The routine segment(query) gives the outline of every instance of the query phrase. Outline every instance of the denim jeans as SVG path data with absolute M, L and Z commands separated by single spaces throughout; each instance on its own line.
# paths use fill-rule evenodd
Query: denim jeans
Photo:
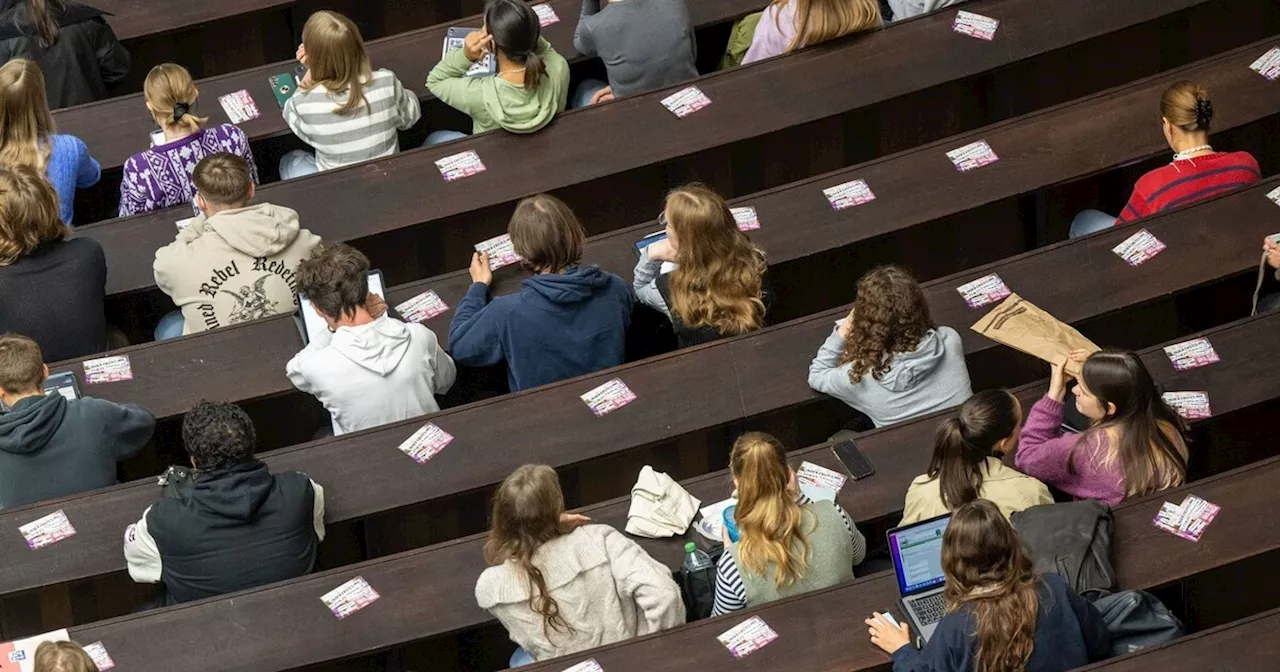
M 282 181 L 319 173 L 315 155 L 304 150 L 292 150 L 282 157 L 279 166 L 279 171 Z
M 607 87 L 608 83 L 595 79 L 588 79 L 581 82 L 576 89 L 570 99 L 568 109 L 576 109 L 590 106 L 592 98 L 597 92 Z
M 166 314 L 160 319 L 154 331 L 154 336 L 156 341 L 167 340 L 183 336 L 185 319 L 180 309 Z
M 1087 209 L 1078 213 L 1073 220 L 1068 237 L 1073 239 L 1108 229 L 1116 224 L 1117 218 L 1099 210 Z
M 523 648 L 518 647 L 509 660 L 509 669 L 532 664 L 536 662 Z
M 430 133 L 425 139 L 424 146 L 438 144 L 468 137 L 467 133 L 451 130 L 438 130 Z

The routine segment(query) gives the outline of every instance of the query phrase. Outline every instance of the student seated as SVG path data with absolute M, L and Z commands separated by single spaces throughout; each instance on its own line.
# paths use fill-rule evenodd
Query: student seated
M 19 166 L 10 169 L 0 167 L 0 331 L 24 334 L 36 341 L 49 361 L 60 361 L 105 351 L 107 346 L 104 306 L 107 268 L 104 253 L 98 241 L 88 237 L 66 238 L 70 230 L 58 217 L 58 196 L 43 175 L 29 167 Z
M 165 316 L 156 330 L 156 340 L 173 338 L 296 310 L 297 266 L 321 242 L 319 237 L 300 226 L 296 210 L 270 204 L 249 205 L 256 192 L 249 163 L 230 153 L 215 153 L 199 161 L 192 174 L 200 216 L 179 232 L 174 242 L 158 250 L 153 268 L 157 285 L 182 310 Z
M 1139 179 L 1128 202 L 1117 218 L 1097 210 L 1084 210 L 1077 215 L 1071 224 L 1070 237 L 1074 238 L 1128 223 L 1176 207 L 1195 203 L 1230 190 L 1250 185 L 1262 179 L 1256 158 L 1246 152 L 1216 152 L 1209 144 L 1210 126 L 1214 110 L 1207 91 L 1200 85 L 1184 80 L 1171 85 L 1163 94 L 1160 103 L 1163 133 L 1169 146 L 1175 153 L 1170 164 L 1150 171 Z
M 962 2 L 964 0 L 886 0 L 892 12 L 892 21 L 902 20 L 927 13 Z
M 541 36 L 539 19 L 531 7 L 520 0 L 489 0 L 485 8 L 483 29 L 466 35 L 464 46 L 445 56 L 430 72 L 426 84 L 431 93 L 445 103 L 465 113 L 473 119 L 473 134 L 500 128 L 515 133 L 532 133 L 546 126 L 557 112 L 565 110 L 568 96 L 569 72 L 567 61 Z M 487 53 L 496 54 L 498 73 L 494 76 L 465 77 L 467 70 Z M 455 131 L 451 137 L 462 137 Z M 448 138 L 437 136 L 440 141 Z
M 730 468 L 737 497 L 734 515 L 739 534 L 738 542 L 731 542 L 726 529 L 725 550 L 718 563 L 712 616 L 719 615 L 763 604 L 787 597 L 833 586 L 853 578 L 853 568 L 866 558 L 866 540 L 844 510 L 836 502 L 811 500 L 799 491 L 795 472 L 788 466 L 785 450 L 776 438 L 762 432 L 748 432 L 737 439 L 730 454 Z
M 307 70 L 298 85 L 296 92 L 283 107 L 284 120 L 296 136 L 314 149 L 314 153 L 301 150 L 290 151 L 280 160 L 280 179 L 291 179 L 395 154 L 400 150 L 398 132 L 411 128 L 422 117 L 417 93 L 405 88 L 392 71 L 384 69 L 373 70 L 359 29 L 350 19 L 336 12 L 318 10 L 306 21 L 296 58 Z
M 1082 350 L 1070 355 L 1074 360 L 1083 362 L 1082 372 L 1073 389 L 1076 409 L 1093 424 L 1081 434 L 1065 433 L 1062 428 L 1067 380 L 1065 356 L 1053 365 L 1049 391 L 1030 409 L 1014 460 L 1020 470 L 1076 498 L 1099 500 L 1113 507 L 1126 498 L 1146 495 L 1181 485 L 1185 480 L 1188 456 L 1185 422 L 1164 402 L 1142 360 L 1133 352 L 1101 351 L 1085 357 Z
M 79 644 L 69 641 L 45 641 L 38 646 L 33 657 L 33 672 L 98 672 L 98 668 L 89 655 Z
M 475 586 L 476 603 L 499 620 L 519 647 L 510 660 L 512 667 L 570 654 L 684 624 L 686 617 L 682 596 L 669 568 L 649 556 L 638 544 L 608 525 L 593 524 L 584 516 L 566 513 L 563 496 L 555 470 L 545 465 L 524 465 L 503 480 L 494 497 L 489 536 L 484 548 L 486 568 Z
M 574 46 L 582 57 L 601 57 L 606 67 L 608 83 L 589 78 L 578 85 L 571 107 L 583 107 L 623 96 L 641 94 L 697 78 L 696 59 L 696 39 L 685 0 L 646 0 L 642 2 L 629 2 L 625 0 L 582 0 L 581 13 L 574 35 Z
M 71 401 L 57 393 L 45 395 L 44 385 L 49 373 L 39 346 L 29 338 L 14 334 L 0 334 L 0 399 L 3 403 L 0 412 L 0 508 L 10 508 L 115 485 L 117 481 L 117 463 L 135 455 L 150 441 L 155 425 L 154 417 L 145 408 L 132 404 L 119 404 L 87 397 Z
M 75 191 L 92 186 L 99 181 L 101 174 L 100 164 L 91 156 L 85 143 L 75 136 L 55 133 L 55 126 L 46 98 L 44 77 L 36 62 L 16 58 L 0 66 L 0 128 L 4 129 L 0 141 L 0 164 L 8 167 L 27 166 L 45 175 L 57 193 L 60 219 L 67 224 L 73 223 Z
M 858 282 L 856 298 L 848 317 L 838 323 L 811 363 L 808 383 L 814 390 L 833 396 L 866 415 L 879 427 L 958 405 L 970 397 L 972 392 L 960 335 L 951 327 L 939 327 L 933 322 L 923 291 L 907 271 L 895 266 L 884 266 L 868 272 Z
M 234 592 L 304 575 L 314 570 L 318 546 L 325 536 L 323 488 L 295 470 L 272 475 L 266 464 L 254 458 L 256 431 L 248 415 L 235 404 L 202 402 L 182 418 L 182 439 L 194 470 L 177 473 L 170 469 L 162 498 L 145 510 L 140 520 L 125 531 L 124 552 L 130 576 L 137 583 L 163 583 L 168 605 Z
M 924 649 L 916 649 L 902 614 L 897 614 L 900 625 L 894 625 L 878 612 L 866 621 L 872 643 L 892 656 L 894 672 L 979 672 L 990 671 L 1063 672 L 1109 657 L 1111 636 L 1101 615 L 1057 574 L 1036 575 L 1015 531 L 995 505 L 980 498 L 955 509 L 943 537 L 942 566 L 945 577 L 947 610 Z
M 879 28 L 882 24 L 879 0 L 773 0 L 765 9 L 757 25 L 751 45 L 743 59 L 743 65 L 825 42 L 852 34 Z
M 130 54 L 122 45 L 105 19 L 106 13 L 95 8 L 62 0 L 8 0 L 0 5 L 0 63 L 20 59 L 35 60 L 46 74 L 47 97 L 54 108 L 65 108 L 108 98 L 108 92 L 127 77 L 130 67 Z
M 191 177 L 192 170 L 201 159 L 213 153 L 229 153 L 240 157 L 248 164 L 252 180 L 256 185 L 258 175 L 248 137 L 239 127 L 229 123 L 206 129 L 207 118 L 192 114 L 200 94 L 188 71 L 180 65 L 166 62 L 151 69 L 144 84 L 146 107 L 163 134 L 163 142 L 130 157 L 123 166 L 119 217 L 125 217 L 193 203 L 196 189 Z
M 672 322 L 680 347 L 686 347 L 756 330 L 764 326 L 766 312 L 772 298 L 765 275 L 767 268 L 765 256 L 738 227 L 728 206 L 718 194 L 702 185 L 692 184 L 671 191 L 658 221 L 664 224 L 667 238 L 644 247 L 635 268 L 633 286 L 640 301 L 667 316 Z M 663 263 L 673 264 L 673 271 L 661 273 Z
M 1023 420 L 1022 406 L 1017 398 L 1006 390 L 986 390 L 971 397 L 961 405 L 957 415 L 942 421 L 935 434 L 935 447 L 927 472 L 913 480 L 907 492 L 901 526 L 936 517 L 978 498 L 990 501 L 1007 517 L 1013 513 L 1041 504 L 1050 504 L 1054 501 L 1047 487 L 1035 479 L 1004 465 L 1000 458 L 1017 445 Z
M 439 411 L 435 395 L 448 392 L 457 377 L 454 362 L 440 347 L 436 334 L 422 324 L 406 323 L 387 314 L 386 304 L 368 289 L 369 258 L 347 244 L 322 245 L 313 256 L 299 264 L 296 275 L 297 291 L 309 300 L 316 313 L 330 327 L 289 361 L 285 371 L 297 390 L 314 395 L 331 414 L 334 433 L 340 435 Z
M 511 391 L 522 390 L 620 365 L 625 361 L 625 339 L 633 302 L 632 292 L 622 279 L 593 265 L 579 265 L 585 244 L 584 229 L 568 206 L 553 196 L 541 194 L 520 201 L 507 227 L 515 250 L 532 276 L 522 281 L 519 293 L 488 299 L 492 275 L 487 256 L 477 251 L 469 268 L 473 284 L 456 307 L 449 331 L 450 351 L 460 365 L 476 367 L 492 366 L 506 361 Z

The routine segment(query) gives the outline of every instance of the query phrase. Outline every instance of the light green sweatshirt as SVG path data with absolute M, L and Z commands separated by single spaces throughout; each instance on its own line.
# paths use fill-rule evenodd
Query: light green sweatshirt
M 538 53 L 546 67 L 547 75 L 539 87 L 532 91 L 497 76 L 463 77 L 472 64 L 466 57 L 463 48 L 450 53 L 431 70 L 426 83 L 428 90 L 440 100 L 472 117 L 474 134 L 499 128 L 515 133 L 532 133 L 546 126 L 556 113 L 565 109 L 568 95 L 569 75 L 568 63 L 545 39 L 539 38 Z

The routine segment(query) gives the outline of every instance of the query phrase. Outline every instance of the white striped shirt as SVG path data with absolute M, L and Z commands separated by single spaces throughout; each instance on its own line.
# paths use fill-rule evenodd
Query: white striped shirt
M 409 130 L 420 118 L 421 110 L 417 94 L 405 89 L 392 71 L 381 69 L 374 72 L 362 91 L 366 102 L 347 115 L 338 114 L 337 109 L 349 98 L 346 92 L 335 94 L 318 85 L 308 91 L 300 88 L 286 103 L 283 113 L 286 123 L 297 136 L 315 149 L 318 168 L 323 171 L 367 160 L 389 156 L 399 151 L 397 130 Z
M 747 608 L 747 594 L 737 561 L 727 547 L 718 562 L 714 602 L 711 615 L 716 616 Z M 836 509 L 845 523 L 853 543 L 853 562 L 855 566 L 859 564 L 866 558 L 866 541 L 864 535 L 857 529 L 844 509 L 833 502 Z M 801 493 L 798 498 L 798 503 L 802 505 L 813 502 Z

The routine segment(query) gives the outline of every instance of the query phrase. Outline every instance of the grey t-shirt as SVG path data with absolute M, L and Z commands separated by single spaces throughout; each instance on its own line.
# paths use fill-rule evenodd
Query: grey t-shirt
M 688 10 L 684 0 L 583 0 L 580 19 L 575 34 L 575 47 L 582 56 L 599 56 L 606 65 L 609 83 L 615 97 L 640 94 L 698 77 L 695 65 L 696 48 Z

